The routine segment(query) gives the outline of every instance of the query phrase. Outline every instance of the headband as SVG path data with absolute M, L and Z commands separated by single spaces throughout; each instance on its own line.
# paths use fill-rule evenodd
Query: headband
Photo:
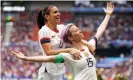
M 49 6 L 46 12 L 47 13 L 50 9 L 52 6 Z
M 73 25 L 73 23 L 68 23 L 70 24 L 66 25 L 64 29 L 62 30 L 61 34 L 61 38 L 64 42 L 64 37 L 66 36 L 69 29 L 70 29 L 71 25 Z
M 51 7 L 52 7 L 54 6 L 49 6 L 46 11 L 45 14 L 47 14 Z M 42 17 L 44 14 L 44 8 L 42 11 Z

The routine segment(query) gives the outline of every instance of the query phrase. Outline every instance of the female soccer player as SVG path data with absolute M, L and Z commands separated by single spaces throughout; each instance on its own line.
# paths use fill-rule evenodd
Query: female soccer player
M 61 32 L 64 26 L 63 25 L 59 25 L 60 21 L 60 15 L 61 15 L 57 7 L 55 6 L 48 6 L 50 7 L 45 7 L 44 9 L 39 12 L 37 20 L 38 26 L 40 29 L 38 33 L 39 37 L 39 40 L 42 50 L 44 56 L 55 55 L 56 55 L 63 52 L 72 54 L 74 56 L 72 57 L 80 58 L 79 51 L 75 50 L 77 49 L 72 48 L 68 48 L 62 49 L 65 47 L 59 36 L 60 36 L 60 32 Z M 65 71 L 63 62 L 62 64 L 58 64 L 47 62 L 48 63 L 43 63 L 39 70 L 39 72 L 38 79 L 41 80 L 62 80 L 63 74 Z
M 64 28 L 61 35 L 61 39 L 65 42 L 63 43 L 71 44 L 72 48 L 74 48 L 78 50 L 79 52 L 80 50 L 80 55 L 83 57 L 79 60 L 75 60 L 70 54 L 65 53 L 61 53 L 57 55 L 53 56 L 35 56 L 29 57 L 25 56 L 20 52 L 14 52 L 14 51 L 12 52 L 17 58 L 28 61 L 43 62 L 61 63 L 65 62 L 64 63 L 67 67 L 69 70 L 70 68 L 74 76 L 74 80 L 97 80 L 96 71 L 96 61 L 93 55 L 94 55 L 94 52 L 96 48 L 97 42 L 104 32 L 106 28 L 112 13 L 113 13 L 114 7 L 114 5 L 110 2 L 111 3 L 107 3 L 107 6 L 105 10 L 104 8 L 104 10 L 106 14 L 105 18 L 102 23 L 97 30 L 97 32 L 94 38 L 92 39 L 88 42 L 84 40 L 83 39 L 84 36 L 83 35 L 79 29 L 73 24 L 68 24 L 65 28 L 65 30 Z

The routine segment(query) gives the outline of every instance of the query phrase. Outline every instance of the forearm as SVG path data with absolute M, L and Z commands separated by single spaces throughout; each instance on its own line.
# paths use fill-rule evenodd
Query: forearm
M 103 21 L 99 27 L 98 26 L 97 32 L 95 36 L 98 40 L 99 40 L 99 39 L 102 35 L 106 29 L 108 23 L 111 16 L 110 14 L 106 14 L 106 15 Z
M 33 56 L 31 57 L 26 57 L 22 60 L 28 61 L 39 62 L 54 62 L 55 61 L 55 57 L 53 56 Z
M 67 49 L 62 49 L 54 50 L 50 50 L 46 53 L 49 55 L 55 55 L 61 53 L 69 53 L 70 52 L 70 48 L 65 48 Z

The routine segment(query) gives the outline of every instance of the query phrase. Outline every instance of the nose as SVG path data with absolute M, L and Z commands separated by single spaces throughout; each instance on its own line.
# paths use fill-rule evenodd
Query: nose
M 58 12 L 57 15 L 60 16 L 61 16 L 60 12 Z
M 82 32 L 79 28 L 79 32 L 81 33 Z
M 77 28 L 77 29 L 80 33 L 81 30 Z

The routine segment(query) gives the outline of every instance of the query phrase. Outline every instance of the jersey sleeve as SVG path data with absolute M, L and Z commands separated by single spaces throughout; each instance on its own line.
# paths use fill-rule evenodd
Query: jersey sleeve
M 48 30 L 43 29 L 45 30 L 41 30 L 38 32 L 39 40 L 39 41 L 41 44 L 50 42 L 50 36 L 48 32 Z
M 67 71 L 69 71 L 73 73 L 74 73 L 74 69 L 73 65 L 74 61 L 73 63 L 74 60 L 72 56 L 68 53 L 59 53 L 64 56 L 64 62 L 63 62 L 67 69 Z
M 60 54 L 59 54 L 55 56 L 55 62 L 53 63 L 63 63 L 64 61 L 64 56 Z
M 96 49 L 97 47 L 97 38 L 95 37 L 88 42 L 88 43 Z
M 70 62 L 72 58 L 72 56 L 68 53 L 61 53 L 55 56 L 55 62 L 53 63 L 63 63 Z

